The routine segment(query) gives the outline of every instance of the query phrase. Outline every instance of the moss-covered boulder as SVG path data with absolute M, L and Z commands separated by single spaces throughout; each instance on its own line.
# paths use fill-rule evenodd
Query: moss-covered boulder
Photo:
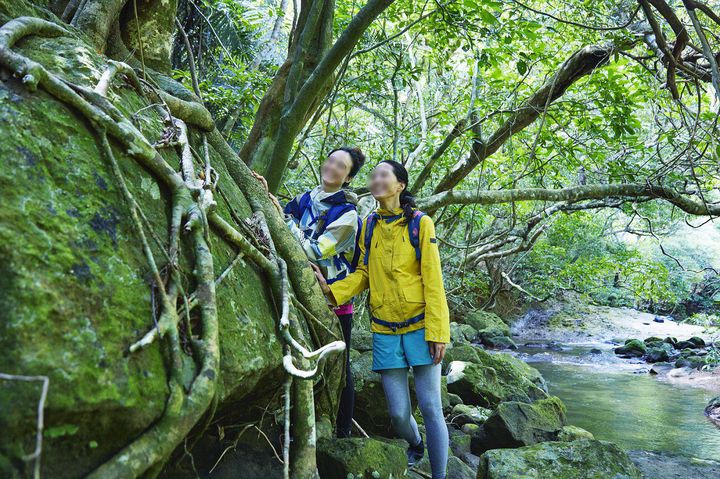
M 649 346 L 646 353 L 645 357 L 646 361 L 652 363 L 669 361 L 672 356 L 676 354 L 673 346 L 667 343 L 661 342 L 659 343 L 650 343 L 652 344 L 656 344 L 656 346 Z
M 472 423 L 480 425 L 483 424 L 492 413 L 492 410 L 478 406 L 473 406 L 462 404 L 458 404 L 453 407 L 448 417 L 450 423 L 460 427 L 468 423 Z
M 572 425 L 567 425 L 562 428 L 558 434 L 557 440 L 567 442 L 569 442 L 581 439 L 594 439 L 594 435 L 590 432 L 582 428 Z
M 475 311 L 466 315 L 463 321 L 477 330 L 477 339 L 490 348 L 501 349 L 517 349 L 516 345 L 510 337 L 510 328 L 500 317 L 493 313 L 485 311 Z
M 522 361 L 510 355 L 489 353 L 481 348 L 469 345 L 454 346 L 447 351 L 445 360 L 449 361 L 447 368 L 447 382 L 448 392 L 458 395 L 465 404 L 476 405 L 494 409 L 501 401 L 517 400 L 527 402 L 547 397 L 545 382 L 539 372 Z
M 450 362 L 457 360 L 471 362 L 492 367 L 497 370 L 502 370 L 510 374 L 521 376 L 529 380 L 537 386 L 547 392 L 547 387 L 544 379 L 539 371 L 517 357 L 504 353 L 489 352 L 478 346 L 468 344 L 456 345 L 446 350 L 444 361 L 445 371 L 449 366 Z
M 88 121 L 41 89 L 31 93 L 19 79 L 3 77 L 0 87 L 0 141 L 2 207 L 0 213 L 0 358 L 3 374 L 48 376 L 49 386 L 44 412 L 45 426 L 42 448 L 42 472 L 45 477 L 82 477 L 125 446 L 162 416 L 168 396 L 167 373 L 159 341 L 130 355 L 127 348 L 154 327 L 152 282 L 148 262 L 117 179 L 102 154 Z M 275 310 L 263 275 L 251 264 L 240 259 L 217 286 L 220 353 L 221 360 L 217 392 L 219 412 L 232 417 L 243 411 L 257 411 L 256 405 L 268 406 L 283 377 L 281 344 L 276 333 Z M 32 35 L 19 41 L 13 50 L 31 58 L 70 83 L 92 88 L 107 67 L 107 59 L 73 34 L 52 38 Z M 0 385 L 0 455 L 13 464 L 32 466 L 21 459 L 34 450 L 40 382 L 1 380 Z M 166 240 L 169 214 L 168 193 L 124 151 L 115 148 L 115 156 L 129 189 L 147 218 L 146 232 L 156 259 L 164 258 L 159 247 L 148 234 L 152 230 Z M 111 89 L 111 100 L 152 142 L 162 138 L 164 127 L 161 117 L 119 77 Z M 211 163 L 219 174 L 223 197 L 216 197 L 219 215 L 232 219 L 231 208 L 243 219 L 251 210 L 215 151 L 211 149 Z M 51 14 L 22 0 L 0 1 L 0 25 L 25 14 L 52 20 Z M 213 236 L 214 270 L 218 276 L 236 258 L 237 251 Z M 180 268 L 188 293 L 192 292 L 191 243 L 182 241 Z M 171 147 L 162 153 L 171 164 L 177 164 L 177 154 Z M 184 365 L 189 377 L 193 374 L 193 358 L 187 357 Z M 192 324 L 199 328 L 194 314 Z
M 501 403 L 472 438 L 471 449 L 473 453 L 480 454 L 489 449 L 522 447 L 540 442 L 557 440 L 562 428 L 566 425 L 565 406 L 559 398 L 551 397 L 547 399 L 537 401 L 531 404 L 514 401 Z
M 641 479 L 641 473 L 624 451 L 614 444 L 609 442 L 585 439 L 569 442 L 547 442 L 515 449 L 498 449 L 485 452 L 481 457 L 476 479 Z
M 623 346 L 614 349 L 615 354 L 619 355 L 619 356 L 628 358 L 633 357 L 639 357 L 643 356 L 647 352 L 647 348 L 644 342 L 638 339 L 628 339 Z
M 496 331 L 499 335 L 510 336 L 510 328 L 501 318 L 494 313 L 485 311 L 476 311 L 469 313 L 463 318 L 463 322 L 475 328 L 479 332 L 488 331 Z
M 371 438 L 349 438 L 341 439 L 320 438 L 317 443 L 317 458 L 319 475 L 324 479 L 395 479 L 405 477 L 405 472 L 407 468 L 407 458 L 405 450 L 401 447 L 392 443 Z
M 477 330 L 471 326 L 467 324 L 461 324 L 454 322 L 450 322 L 450 331 L 451 343 L 460 343 L 469 342 L 475 340 L 477 334 Z

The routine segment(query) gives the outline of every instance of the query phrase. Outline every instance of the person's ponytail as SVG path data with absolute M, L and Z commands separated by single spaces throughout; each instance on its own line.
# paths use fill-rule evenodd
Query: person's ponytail
M 405 188 L 400 195 L 400 204 L 403 210 L 403 214 L 406 222 L 408 222 L 412 219 L 413 213 L 413 209 L 416 205 L 416 201 L 413 195 Z

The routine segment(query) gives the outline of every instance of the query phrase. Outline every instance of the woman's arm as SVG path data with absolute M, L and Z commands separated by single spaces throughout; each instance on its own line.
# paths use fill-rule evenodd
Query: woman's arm
M 336 281 L 329 285 L 324 289 L 330 301 L 336 306 L 347 303 L 349 300 L 364 290 L 368 288 L 369 284 L 368 267 L 364 263 L 365 248 L 364 241 L 365 229 L 367 220 L 362 225 L 360 238 L 358 246 L 360 249 L 359 262 L 355 271 L 351 273 L 341 280 Z M 325 279 L 318 278 L 322 284 Z
M 425 341 L 444 343 L 450 343 L 449 316 L 449 310 L 443 283 L 442 272 L 439 251 L 435 234 L 435 228 L 431 217 L 426 215 L 421 218 L 419 237 L 421 252 L 421 272 L 424 290 L 425 304 Z
M 299 228 L 294 216 L 286 215 L 286 222 L 291 232 L 298 240 L 301 244 L 307 256 L 313 263 L 317 263 L 323 259 L 327 259 L 351 249 L 354 245 L 357 231 L 357 212 L 354 210 L 349 210 L 328 226 L 323 233 L 316 239 L 309 237 Z

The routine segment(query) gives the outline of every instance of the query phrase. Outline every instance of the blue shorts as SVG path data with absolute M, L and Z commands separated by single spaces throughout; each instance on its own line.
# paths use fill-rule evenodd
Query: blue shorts
M 399 368 L 432 364 L 434 358 L 430 355 L 429 348 L 429 344 L 424 338 L 425 328 L 421 328 L 407 333 L 399 334 L 395 334 L 373 333 L 373 356 L 372 371 L 378 371 L 384 369 Z

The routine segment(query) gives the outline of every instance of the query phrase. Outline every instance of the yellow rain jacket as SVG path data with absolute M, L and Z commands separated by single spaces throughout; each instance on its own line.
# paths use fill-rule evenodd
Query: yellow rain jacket
M 359 241 L 360 260 L 356 270 L 343 279 L 330 284 L 330 301 L 337 305 L 345 303 L 368 287 L 370 291 L 370 312 L 376 318 L 389 322 L 401 322 L 425 312 L 425 318 L 394 332 L 389 327 L 372 322 L 371 327 L 372 332 L 391 334 L 401 334 L 425 328 L 425 341 L 450 343 L 449 312 L 443 282 L 438 246 L 436 241 L 434 223 L 427 214 L 420 219 L 419 240 L 422 260 L 417 261 L 414 247 L 410 243 L 408 225 L 403 218 L 387 221 L 387 217 L 402 214 L 402 208 L 387 210 L 380 208 L 373 233 L 368 263 L 364 265 L 365 249 L 364 241 L 367 219 L 363 224 Z

